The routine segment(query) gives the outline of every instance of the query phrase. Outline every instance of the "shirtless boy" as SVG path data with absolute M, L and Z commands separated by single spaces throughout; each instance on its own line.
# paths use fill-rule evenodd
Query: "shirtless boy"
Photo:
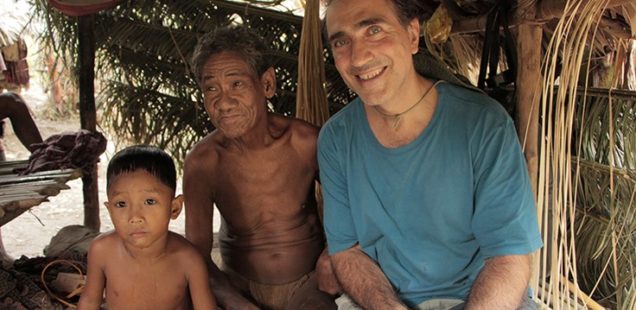
M 185 160 L 184 189 L 186 216 L 186 236 L 199 250 L 207 260 L 214 282 L 213 289 L 220 305 L 226 309 L 308 309 L 328 309 L 335 306 L 332 297 L 320 291 L 317 283 L 323 281 L 321 287 L 336 279 L 329 270 L 330 262 L 324 250 L 324 236 L 312 190 L 317 173 L 316 148 L 317 128 L 303 121 L 268 112 L 267 101 L 276 93 L 276 79 L 268 49 L 259 36 L 243 28 L 224 28 L 205 35 L 199 42 L 193 56 L 193 67 L 204 96 L 204 106 L 216 130 L 201 140 L 191 151 Z M 211 261 L 213 229 L 212 220 L 214 203 L 218 207 L 222 220 L 219 238 L 223 272 Z
M 108 200 L 105 204 L 116 230 L 102 234 L 92 242 L 88 255 L 87 284 L 80 298 L 79 309 L 99 309 L 104 291 L 108 309 L 196 309 L 207 310 L 216 308 L 215 300 L 211 292 L 207 276 L 206 266 L 202 257 L 186 239 L 168 230 L 169 220 L 178 217 L 182 207 L 182 196 L 175 197 L 176 179 L 175 166 L 170 156 L 158 148 L 146 146 L 134 146 L 125 149 L 116 154 L 110 162 L 107 171 L 107 190 Z

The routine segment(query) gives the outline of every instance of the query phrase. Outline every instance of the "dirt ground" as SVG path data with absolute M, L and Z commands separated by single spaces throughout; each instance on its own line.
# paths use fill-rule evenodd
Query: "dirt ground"
M 81 178 L 66 183 L 72 188 L 62 191 L 56 196 L 24 213 L 20 216 L 2 227 L 2 238 L 8 253 L 17 259 L 22 255 L 29 257 L 42 256 L 44 247 L 49 244 L 51 238 L 62 228 L 69 225 L 81 225 L 83 221 L 83 206 L 82 185 Z M 35 113 L 35 121 L 44 139 L 52 135 L 67 131 L 77 131 L 80 127 L 80 119 L 48 120 L 39 118 L 37 110 L 41 108 L 41 98 L 27 93 L 22 94 L 25 99 Z M 106 182 L 105 175 L 107 161 L 115 152 L 113 143 L 109 142 L 107 150 L 101 157 L 98 166 L 98 182 L 100 206 L 101 231 L 106 231 L 113 228 L 103 203 L 106 198 L 105 187 Z M 10 122 L 5 121 L 5 137 L 4 142 L 7 160 L 27 159 L 30 154 L 21 144 L 13 132 Z M 184 234 L 185 212 L 182 211 L 181 215 L 170 223 L 170 229 L 176 233 Z M 219 224 L 219 216 L 216 212 L 214 227 L 218 232 Z M 178 181 L 177 193 L 182 193 L 180 186 L 181 180 Z

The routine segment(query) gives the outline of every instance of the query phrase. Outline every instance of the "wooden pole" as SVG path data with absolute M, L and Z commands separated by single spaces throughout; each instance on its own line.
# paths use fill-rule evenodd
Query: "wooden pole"
M 542 28 L 538 25 L 520 24 L 517 30 L 517 71 L 516 82 L 517 132 L 523 148 L 533 192 L 537 200 L 539 157 L 539 116 L 541 85 Z M 536 16 L 537 5 L 536 1 L 526 1 L 524 6 L 519 6 L 514 14 L 517 19 L 532 19 Z M 538 253 L 533 256 L 533 275 L 531 279 L 531 287 L 537 287 L 540 276 L 540 269 Z
M 94 68 L 95 50 L 94 19 L 94 15 L 78 16 L 79 69 L 79 104 L 81 128 L 87 130 L 96 132 L 96 111 L 94 93 Z M 93 164 L 88 168 L 84 169 L 82 179 L 83 185 L 84 207 L 84 225 L 96 231 L 100 230 L 99 206 L 97 170 L 97 164 Z
M 518 59 L 518 67 L 516 81 L 517 88 L 516 91 L 517 96 L 516 103 L 518 113 L 517 118 L 517 129 L 520 141 L 522 144 L 534 193 L 537 194 L 538 170 L 538 160 L 539 116 L 541 81 L 541 50 L 542 30 L 540 26 L 532 25 L 520 25 L 518 29 L 517 49 Z

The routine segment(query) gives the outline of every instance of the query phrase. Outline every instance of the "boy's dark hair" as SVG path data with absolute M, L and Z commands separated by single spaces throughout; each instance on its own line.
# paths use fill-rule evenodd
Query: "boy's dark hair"
M 142 169 L 153 175 L 164 184 L 169 187 L 175 192 L 176 190 L 176 169 L 172 158 L 164 151 L 154 146 L 142 145 L 134 145 L 126 148 L 116 153 L 110 161 L 107 170 L 107 190 L 110 188 L 111 182 L 114 178 L 122 174 L 136 171 Z
M 259 77 L 269 68 L 273 66 L 271 54 L 268 45 L 264 43 L 263 38 L 247 27 L 241 26 L 228 27 L 218 28 L 203 35 L 199 39 L 192 56 L 192 68 L 194 72 L 197 83 L 201 84 L 202 80 L 202 68 L 211 56 L 224 52 L 229 52 L 242 58 Z

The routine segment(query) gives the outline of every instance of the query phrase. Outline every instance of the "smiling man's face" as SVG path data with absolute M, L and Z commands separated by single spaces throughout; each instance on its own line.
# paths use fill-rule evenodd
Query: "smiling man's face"
M 406 25 L 401 24 L 396 13 L 394 5 L 391 0 L 335 0 L 327 7 L 326 20 L 327 35 L 336 66 L 340 74 L 348 86 L 361 97 L 364 102 L 369 105 L 383 105 L 403 99 L 401 94 L 408 85 L 409 81 L 414 75 L 412 55 L 417 52 L 419 40 L 419 25 L 416 18 Z

